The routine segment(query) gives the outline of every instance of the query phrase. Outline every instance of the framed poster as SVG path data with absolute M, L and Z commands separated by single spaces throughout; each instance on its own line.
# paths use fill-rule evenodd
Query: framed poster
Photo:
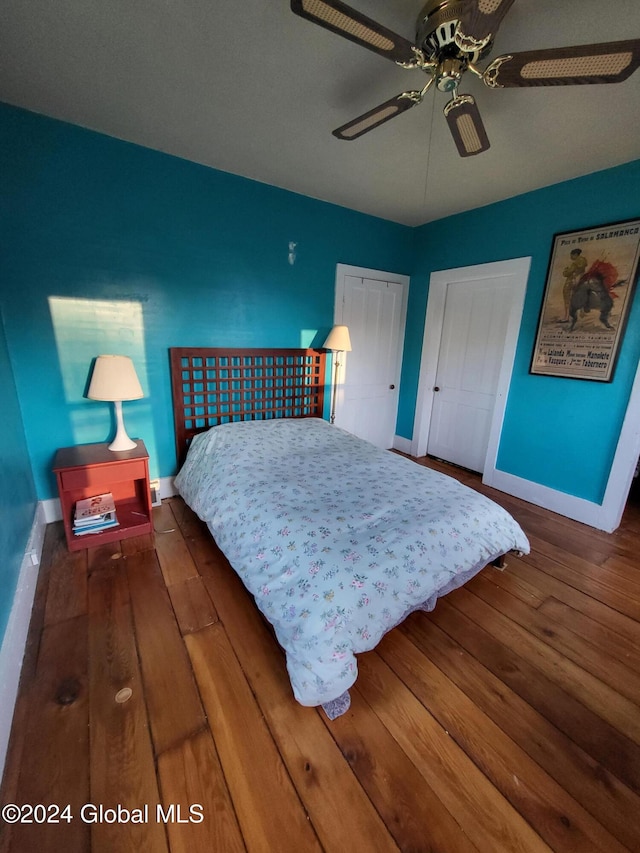
M 530 372 L 534 374 L 608 382 L 612 380 L 617 355 L 623 336 L 638 271 L 640 239 L 640 219 L 580 231 L 560 233 L 554 236 Z

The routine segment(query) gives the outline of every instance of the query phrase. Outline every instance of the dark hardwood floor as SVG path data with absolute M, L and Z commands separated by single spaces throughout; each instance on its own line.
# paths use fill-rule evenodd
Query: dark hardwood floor
M 477 476 L 431 460 L 422 460 L 489 494 L 511 511 L 531 538 L 532 554 L 510 559 L 504 572 L 489 567 L 465 587 L 441 600 L 432 614 L 417 613 L 387 635 L 375 651 L 359 656 L 359 675 L 349 712 L 331 723 L 320 710 L 301 708 L 292 697 L 282 654 L 269 629 L 206 530 L 178 497 L 166 501 L 154 511 L 155 534 L 73 554 L 67 552 L 60 522 L 48 527 L 2 792 L 2 803 L 58 806 L 61 811 L 33 809 L 33 823 L 1 825 L 0 849 L 17 853 L 60 851 L 217 851 L 368 853 L 387 850 L 498 853 L 502 851 L 640 851 L 640 505 L 630 502 L 620 529 L 610 536 L 482 486 Z

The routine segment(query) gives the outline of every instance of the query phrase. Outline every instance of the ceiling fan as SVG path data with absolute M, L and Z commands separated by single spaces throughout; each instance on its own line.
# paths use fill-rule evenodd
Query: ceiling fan
M 488 149 L 490 144 L 475 100 L 471 95 L 458 93 L 458 88 L 464 73 L 469 71 L 490 88 L 566 85 L 622 82 L 640 66 L 640 39 L 530 51 L 502 55 L 494 59 L 482 70 L 476 64 L 491 52 L 495 35 L 502 20 L 515 0 L 428 0 L 418 16 L 415 44 L 338 0 L 291 0 L 291 8 L 294 13 L 373 51 L 407 69 L 419 69 L 427 75 L 426 85 L 420 90 L 405 91 L 334 130 L 333 134 L 339 139 L 352 140 L 377 127 L 421 102 L 432 86 L 452 96 L 444 108 L 445 117 L 460 155 L 464 157 L 478 154 Z

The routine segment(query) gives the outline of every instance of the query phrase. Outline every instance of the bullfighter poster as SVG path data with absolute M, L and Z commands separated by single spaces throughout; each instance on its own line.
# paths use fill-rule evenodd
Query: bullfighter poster
M 640 219 L 555 235 L 550 258 L 547 279 L 530 370 L 534 374 L 608 382 L 612 380 L 617 355 L 631 303 L 638 270 L 640 239 Z

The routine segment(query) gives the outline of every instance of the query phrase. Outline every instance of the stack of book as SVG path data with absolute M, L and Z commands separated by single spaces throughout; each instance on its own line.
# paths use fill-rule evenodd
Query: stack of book
M 103 494 L 77 501 L 74 514 L 73 533 L 77 536 L 101 532 L 107 529 L 118 525 L 116 514 L 115 502 L 111 493 Z

